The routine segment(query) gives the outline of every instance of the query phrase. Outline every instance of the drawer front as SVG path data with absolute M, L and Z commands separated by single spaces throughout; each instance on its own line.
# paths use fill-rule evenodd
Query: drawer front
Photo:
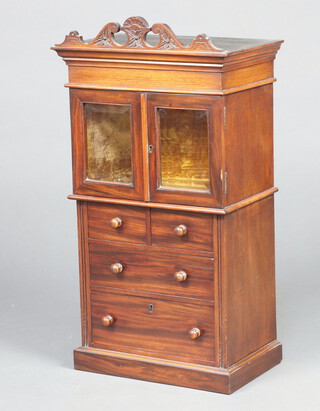
M 137 353 L 145 353 L 146 355 L 159 356 L 170 359 L 177 359 L 190 362 L 194 360 L 211 363 L 215 362 L 214 337 L 214 307 L 175 302 L 105 293 L 91 293 L 91 338 L 90 345 L 99 348 Z M 197 339 L 190 339 L 189 331 L 199 329 L 202 333 Z M 114 320 L 112 324 L 110 318 Z
M 144 244 L 146 243 L 146 210 L 142 207 L 133 207 L 117 205 L 108 205 L 96 203 L 88 203 L 88 230 L 89 238 L 135 243 Z
M 90 267 L 91 285 L 95 285 L 154 293 L 158 293 L 179 296 L 202 299 L 213 300 L 213 258 L 199 257 L 191 256 L 180 254 L 172 254 L 159 251 L 152 247 L 106 243 L 91 240 L 89 244 L 89 259 Z
M 176 247 L 180 249 L 193 249 L 205 251 L 212 251 L 213 247 L 213 219 L 212 215 L 189 212 L 180 212 L 161 210 L 151 210 L 151 219 L 152 241 L 152 245 Z

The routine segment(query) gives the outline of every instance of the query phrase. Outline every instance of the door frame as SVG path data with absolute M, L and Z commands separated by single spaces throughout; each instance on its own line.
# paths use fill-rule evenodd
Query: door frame
M 147 112 L 149 136 L 149 143 L 152 147 L 152 152 L 149 156 L 149 184 L 150 200 L 154 202 L 170 203 L 192 205 L 196 206 L 221 207 L 221 194 L 222 184 L 220 176 L 221 174 L 221 135 L 223 124 L 223 111 L 221 97 L 211 96 L 176 94 L 148 93 L 147 104 Z M 208 113 L 208 138 L 210 191 L 204 191 L 191 189 L 169 188 L 160 186 L 161 179 L 160 172 L 160 137 L 157 113 L 157 108 L 164 108 L 206 110 Z
M 70 89 L 70 96 L 71 120 L 72 135 L 73 179 L 73 188 L 75 194 L 79 194 L 138 200 L 143 200 L 144 185 L 143 174 L 143 165 L 141 161 L 142 155 L 141 126 L 141 104 L 140 97 L 141 93 L 135 92 L 83 89 Z M 84 103 L 111 105 L 123 105 L 130 106 L 131 110 L 131 128 L 132 144 L 131 148 L 132 170 L 132 184 L 120 184 L 109 182 L 87 179 L 87 172 L 86 137 L 85 126 Z

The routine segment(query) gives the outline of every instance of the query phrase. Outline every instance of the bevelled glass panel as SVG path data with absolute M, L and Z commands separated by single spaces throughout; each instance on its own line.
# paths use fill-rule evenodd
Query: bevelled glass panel
M 209 174 L 208 133 L 208 112 L 204 110 L 158 108 L 159 122 L 161 166 L 160 174 L 162 187 L 199 190 L 208 191 L 210 187 Z
M 87 179 L 96 180 L 114 183 L 128 184 L 132 183 L 131 133 L 130 118 L 130 106 L 122 105 L 90 104 L 85 104 L 85 121 L 86 135 L 87 157 Z

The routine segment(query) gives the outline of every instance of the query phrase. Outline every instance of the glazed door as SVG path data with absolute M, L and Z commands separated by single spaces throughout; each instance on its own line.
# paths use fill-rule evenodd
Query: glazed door
M 142 146 L 140 137 L 141 133 L 141 115 L 140 94 L 132 92 L 119 92 L 75 89 L 70 91 L 71 103 L 72 134 L 73 146 L 73 168 L 74 190 L 75 194 L 82 194 L 139 200 L 143 198 L 143 174 L 141 158 Z
M 221 181 L 220 176 L 221 164 L 220 159 L 221 113 L 219 97 L 160 94 L 149 94 L 148 99 L 149 152 L 150 197 L 151 201 L 216 207 L 220 206 Z

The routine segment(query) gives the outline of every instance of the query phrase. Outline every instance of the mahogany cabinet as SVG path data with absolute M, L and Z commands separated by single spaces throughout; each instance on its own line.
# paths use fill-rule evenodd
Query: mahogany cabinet
M 68 65 L 71 108 L 73 165 L 73 194 L 68 197 L 77 201 L 82 325 L 82 346 L 74 351 L 76 369 L 171 384 L 224 393 L 231 393 L 281 361 L 281 345 L 276 338 L 274 255 L 274 218 L 273 141 L 273 61 L 282 41 L 214 38 L 201 34 L 195 38 L 177 37 L 166 24 L 149 25 L 142 17 L 131 17 L 122 24 L 108 23 L 93 40 L 86 41 L 76 32 L 71 32 L 62 43 L 53 47 Z

